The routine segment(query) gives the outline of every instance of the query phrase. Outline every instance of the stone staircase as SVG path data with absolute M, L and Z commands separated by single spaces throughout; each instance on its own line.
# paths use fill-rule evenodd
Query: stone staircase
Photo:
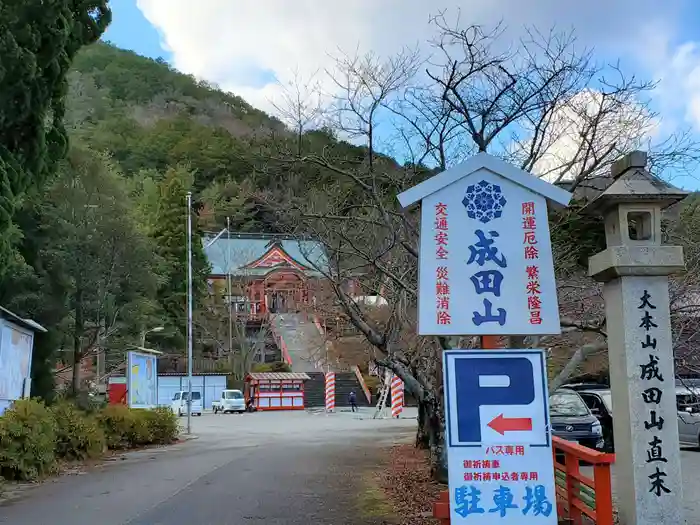
M 277 336 L 283 340 L 290 358 L 292 371 L 305 373 L 322 372 L 326 353 L 325 348 L 326 341 L 314 323 L 303 314 L 292 313 L 270 314 L 270 321 Z
M 283 314 L 271 314 L 270 319 L 274 333 L 279 345 L 284 347 L 291 360 L 292 371 L 306 373 L 310 378 L 305 384 L 305 408 L 320 408 L 325 407 L 325 372 L 328 368 L 326 361 L 326 340 L 313 321 L 308 319 L 305 314 L 285 313 Z M 336 373 L 336 407 L 349 407 L 348 396 L 353 389 L 356 393 L 358 407 L 370 407 L 361 385 L 354 372 L 337 370 L 342 367 L 338 362 L 330 366 Z
M 354 389 L 357 396 L 357 403 L 358 407 L 367 407 L 372 406 L 368 403 L 358 379 L 353 372 L 336 372 L 336 407 L 349 407 L 348 395 Z M 305 407 L 310 408 L 325 407 L 325 374 L 321 372 L 308 373 L 311 379 L 305 382 Z
M 311 379 L 304 383 L 304 398 L 305 408 L 316 408 L 325 407 L 325 374 L 321 372 L 313 372 L 308 374 Z

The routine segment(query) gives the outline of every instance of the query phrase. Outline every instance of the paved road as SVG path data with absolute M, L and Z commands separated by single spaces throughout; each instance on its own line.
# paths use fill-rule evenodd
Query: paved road
M 214 416 L 209 414 L 193 419 L 193 430 L 198 439 L 171 447 L 127 454 L 125 458 L 82 474 L 66 476 L 23 492 L 20 498 L 0 508 L 0 523 L 27 525 L 49 522 L 53 525 L 317 525 L 372 525 L 382 521 L 362 518 L 357 512 L 358 496 L 363 489 L 362 477 L 376 462 L 376 455 L 381 446 L 412 437 L 416 419 L 392 420 L 358 419 L 348 414 L 323 415 L 296 412 Z
M 393 420 L 357 419 L 350 414 L 342 413 L 330 416 L 297 412 L 214 416 L 209 414 L 193 419 L 193 429 L 198 439 L 170 447 L 132 453 L 81 474 L 63 476 L 53 481 L 22 491 L 19 499 L 0 506 L 0 524 L 31 525 L 48 522 L 57 525 L 373 525 L 383 522 L 362 517 L 357 511 L 358 495 L 363 491 L 362 476 L 376 464 L 376 453 L 383 446 L 402 440 L 412 440 L 415 419 Z M 682 450 L 682 463 L 687 523 L 700 523 L 700 450 Z

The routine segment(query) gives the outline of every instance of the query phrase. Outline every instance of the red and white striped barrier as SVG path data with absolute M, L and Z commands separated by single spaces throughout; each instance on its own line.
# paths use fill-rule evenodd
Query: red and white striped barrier
M 392 379 L 391 386 L 391 408 L 392 418 L 398 418 L 401 413 L 403 409 L 404 401 L 404 383 L 398 376 L 394 375 Z
M 327 372 L 325 375 L 325 401 L 326 411 L 330 412 L 334 411 L 335 407 L 335 372 Z

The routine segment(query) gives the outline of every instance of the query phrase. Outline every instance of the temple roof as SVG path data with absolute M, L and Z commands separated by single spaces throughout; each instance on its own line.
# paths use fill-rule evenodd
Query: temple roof
M 316 241 L 300 241 L 284 236 L 231 233 L 230 238 L 225 234 L 216 239 L 214 235 L 205 235 L 203 239 L 204 251 L 211 266 L 211 273 L 215 275 L 254 276 L 264 276 L 279 268 L 296 268 L 308 276 L 320 277 L 329 269 L 328 260 L 322 244 Z
M 247 375 L 247 379 L 250 379 L 258 381 L 279 381 L 310 380 L 310 376 L 305 373 L 297 372 L 252 372 Z

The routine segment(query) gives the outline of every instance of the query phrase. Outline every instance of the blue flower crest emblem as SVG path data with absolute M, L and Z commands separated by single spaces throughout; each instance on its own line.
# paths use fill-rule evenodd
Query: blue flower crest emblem
M 477 184 L 469 185 L 462 203 L 466 209 L 468 217 L 479 221 L 485 224 L 496 218 L 500 218 L 507 201 L 503 194 L 500 186 L 481 179 Z

